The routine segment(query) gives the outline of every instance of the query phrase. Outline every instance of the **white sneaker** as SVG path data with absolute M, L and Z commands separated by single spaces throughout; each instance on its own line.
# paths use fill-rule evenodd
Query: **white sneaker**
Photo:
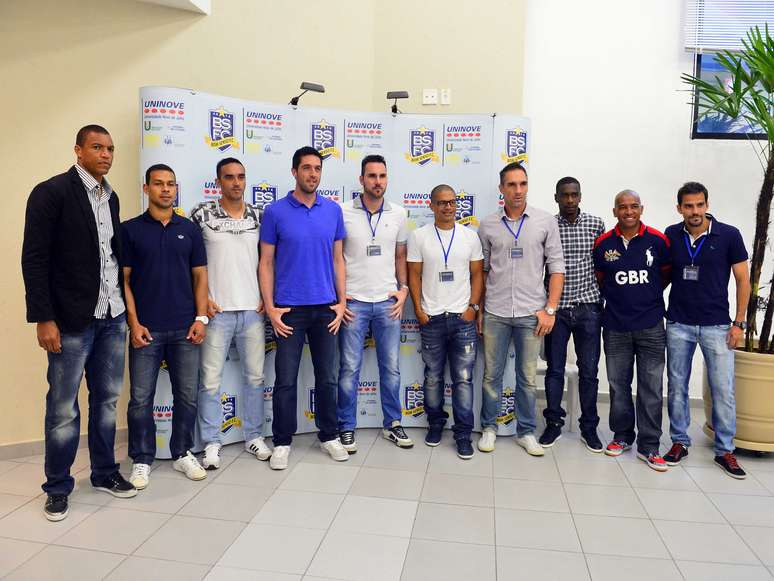
M 279 446 L 275 446 L 269 462 L 271 470 L 283 470 L 287 468 L 290 451 L 290 445 L 281 445 Z
M 544 456 L 545 453 L 543 447 L 539 445 L 534 435 L 535 434 L 528 434 L 524 436 L 516 438 L 516 442 L 525 449 L 527 453 L 533 456 Z
M 149 485 L 150 464 L 134 463 L 132 469 L 129 481 L 137 490 L 143 490 Z
M 349 459 L 349 454 L 342 444 L 338 437 L 337 438 L 321 443 L 321 448 L 329 454 L 331 458 L 337 461 L 345 461 Z
M 207 444 L 204 451 L 204 455 L 202 463 L 205 470 L 214 470 L 219 468 L 220 464 L 220 457 L 219 453 L 221 448 L 221 444 L 217 442 L 212 442 Z
M 256 456 L 258 460 L 265 461 L 271 457 L 272 453 L 271 449 L 266 445 L 263 437 L 258 437 L 251 440 L 245 444 L 246 451 Z
M 496 437 L 496 431 L 490 428 L 485 428 L 482 433 L 477 445 L 479 450 L 483 452 L 490 452 L 494 451 L 495 447 Z
M 200 464 L 194 455 L 189 450 L 186 455 L 179 458 L 173 462 L 173 468 L 177 471 L 183 472 L 188 479 L 196 481 L 205 479 L 207 475 L 206 471 Z

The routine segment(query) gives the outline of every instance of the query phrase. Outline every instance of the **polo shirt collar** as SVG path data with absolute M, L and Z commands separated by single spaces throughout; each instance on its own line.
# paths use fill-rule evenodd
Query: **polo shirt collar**
M 707 216 L 709 220 L 709 225 L 707 231 L 702 233 L 696 238 L 693 238 L 694 242 L 699 239 L 706 234 L 708 236 L 712 234 L 712 228 L 713 224 L 716 220 L 713 215 L 708 213 Z M 683 221 L 683 231 L 691 237 L 691 235 L 685 226 L 685 224 Z
M 367 209 L 362 201 L 362 193 L 353 199 L 353 207 L 360 210 Z M 387 200 L 383 198 L 383 205 L 382 209 L 384 213 L 391 209 L 391 204 Z
M 637 236 L 641 236 L 645 233 L 646 229 L 646 227 L 644 223 L 640 221 L 640 227 L 636 235 Z M 622 233 L 618 224 L 617 223 L 614 230 L 616 235 L 620 237 L 623 237 Z
M 500 208 L 500 215 L 501 219 L 504 218 L 509 221 L 515 221 L 508 217 L 505 211 L 505 207 L 504 206 Z M 521 216 L 525 216 L 529 217 L 531 210 L 531 205 L 527 204 Z
M 296 199 L 294 195 L 293 196 L 294 191 L 290 191 L 286 196 L 292 206 L 297 208 L 297 207 L 306 206 Z M 312 206 L 321 206 L 321 198 L 320 194 L 316 193 L 315 196 L 315 200 Z
M 159 220 L 156 220 L 150 213 L 148 209 L 141 215 L 146 222 L 162 224 Z M 173 210 L 171 218 L 168 224 L 180 224 L 182 218 Z

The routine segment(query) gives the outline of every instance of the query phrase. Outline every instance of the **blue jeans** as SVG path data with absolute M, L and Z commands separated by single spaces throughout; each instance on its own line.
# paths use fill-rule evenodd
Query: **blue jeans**
M 156 428 L 153 416 L 153 406 L 157 380 L 162 361 L 166 362 L 171 384 L 173 400 L 172 431 L 170 442 L 170 451 L 173 459 L 184 456 L 193 445 L 194 429 L 196 419 L 198 376 L 200 348 L 186 339 L 188 328 L 174 331 L 149 331 L 154 340 L 148 345 L 140 348 L 129 347 L 130 397 L 128 409 L 128 432 L 129 446 L 128 453 L 135 463 L 152 464 L 156 454 Z
M 401 421 L 399 354 L 401 321 L 390 317 L 390 310 L 395 304 L 394 298 L 376 303 L 348 300 L 348 307 L 356 316 L 349 325 L 342 325 L 339 332 L 340 363 L 338 389 L 338 425 L 340 431 L 356 429 L 356 415 L 358 386 L 363 356 L 365 335 L 370 325 L 375 340 L 379 373 L 379 387 L 383 417 L 383 426 L 388 429 L 394 421 Z
M 637 430 L 637 450 L 643 454 L 658 453 L 660 445 L 663 398 L 663 375 L 665 363 L 665 332 L 663 323 L 659 323 L 651 328 L 629 332 L 621 332 L 603 329 L 604 348 L 611 400 L 609 422 L 615 438 L 633 444 L 635 439 L 635 408 L 632 401 L 632 385 L 635 362 L 637 370 L 636 422 Z
M 284 314 L 281 320 L 294 329 L 289 337 L 277 336 L 277 349 L 275 355 L 275 383 L 273 393 L 273 441 L 275 445 L 290 445 L 297 428 L 297 377 L 305 336 L 308 340 L 315 376 L 315 422 L 318 429 L 318 439 L 323 442 L 335 439 L 338 433 L 336 410 L 338 360 L 337 337 L 329 332 L 327 327 L 335 318 L 335 312 L 327 305 L 292 306 L 290 312 Z
M 473 387 L 472 380 L 477 350 L 477 334 L 475 321 L 464 321 L 459 314 L 450 313 L 430 317 L 430 321 L 421 327 L 422 348 L 421 353 L 425 367 L 423 388 L 424 394 L 424 405 L 430 427 L 444 427 L 448 414 L 443 410 L 445 388 L 444 381 L 444 369 L 448 357 L 452 386 L 452 406 L 454 421 L 453 431 L 455 439 L 469 439 L 474 424 L 473 405 Z
M 49 388 L 46 398 L 45 429 L 45 468 L 46 481 L 41 488 L 49 495 L 70 495 L 75 483 L 70 472 L 78 448 L 80 428 L 80 412 L 77 398 L 80 384 L 85 370 L 89 404 L 88 435 L 92 483 L 98 482 L 119 470 L 114 454 L 116 419 L 116 405 L 123 383 L 126 337 L 126 319 L 123 313 L 119 316 L 93 320 L 84 331 L 73 333 L 61 333 L 62 349 L 60 353 L 48 353 L 48 378 Z
M 712 426 L 715 432 L 715 455 L 721 455 L 734 450 L 733 438 L 736 431 L 736 420 L 734 378 L 734 351 L 728 348 L 726 340 L 730 325 L 717 325 L 705 326 L 687 325 L 669 321 L 666 330 L 668 387 L 668 409 L 670 421 L 670 433 L 672 441 L 687 446 L 692 444 L 687 432 L 690 422 L 690 410 L 688 388 L 691 372 L 693 355 L 698 344 L 703 354 L 712 400 Z
M 534 334 L 537 323 L 537 316 L 506 318 L 484 312 L 484 340 L 485 366 L 482 391 L 482 405 L 481 422 L 482 428 L 497 429 L 497 416 L 500 411 L 503 386 L 503 375 L 511 341 L 513 340 L 515 351 L 515 372 L 516 376 L 515 395 L 515 410 L 517 418 L 517 436 L 521 437 L 536 432 L 536 382 L 537 360 L 539 354 L 541 339 Z
M 555 324 L 551 332 L 545 339 L 545 350 L 547 362 L 547 369 L 545 381 L 546 407 L 543 414 L 547 422 L 563 425 L 566 413 L 561 405 L 565 381 L 565 370 L 568 341 L 572 335 L 576 351 L 579 376 L 579 396 L 581 411 L 579 422 L 581 433 L 596 432 L 599 421 L 597 410 L 598 380 L 598 368 L 601 346 L 601 305 L 593 303 L 585 303 L 573 307 L 558 309 Z
M 200 436 L 203 443 L 222 442 L 221 430 L 223 421 L 223 411 L 220 397 L 221 393 L 223 371 L 232 340 L 235 342 L 245 382 L 242 389 L 238 414 L 242 421 L 245 442 L 264 435 L 264 387 L 265 329 L 264 318 L 254 310 L 227 311 L 216 314 L 210 321 L 201 353 L 200 382 L 198 397 L 198 413 Z

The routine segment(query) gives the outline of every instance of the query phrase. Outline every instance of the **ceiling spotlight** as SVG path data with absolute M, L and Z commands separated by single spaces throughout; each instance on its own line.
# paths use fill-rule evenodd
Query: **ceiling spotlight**
M 289 104 L 293 106 L 297 106 L 300 98 L 302 96 L 309 91 L 320 93 L 324 93 L 325 89 L 322 84 L 307 82 L 301 82 L 300 89 L 304 90 L 298 95 L 294 97 L 290 100 Z
M 392 113 L 395 114 L 400 113 L 400 112 L 397 106 L 397 99 L 405 99 L 409 98 L 409 93 L 406 91 L 389 91 L 386 96 L 387 100 L 394 99 L 394 103 L 392 104 L 391 109 Z

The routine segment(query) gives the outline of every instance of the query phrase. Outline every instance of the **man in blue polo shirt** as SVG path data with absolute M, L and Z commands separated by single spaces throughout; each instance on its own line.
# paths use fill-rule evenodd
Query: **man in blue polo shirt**
M 266 208 L 260 235 L 259 280 L 266 311 L 277 336 L 277 348 L 275 356 L 275 383 L 273 391 L 273 441 L 275 446 L 269 465 L 274 470 L 287 469 L 292 437 L 297 428 L 297 377 L 305 336 L 308 340 L 315 374 L 315 419 L 322 448 L 336 461 L 345 461 L 350 457 L 338 438 L 337 407 L 337 334 L 346 310 L 345 281 L 345 266 L 342 241 L 346 236 L 341 206 L 317 194 L 322 170 L 322 156 L 313 147 L 303 147 L 294 153 L 292 161 L 292 174 L 297 182 L 294 191 Z
M 594 264 L 605 305 L 602 317 L 604 348 L 611 400 L 609 422 L 614 435 L 604 452 L 610 456 L 617 456 L 631 448 L 635 438 L 635 408 L 632 401 L 632 384 L 635 361 L 637 369 L 636 422 L 637 430 L 637 456 L 656 471 L 665 471 L 668 467 L 659 452 L 663 398 L 663 373 L 665 362 L 665 343 L 663 290 L 669 281 L 669 244 L 664 234 L 643 224 L 641 220 L 643 209 L 639 195 L 631 190 L 624 190 L 615 197 L 613 214 L 618 220 L 617 226 L 596 239 L 594 250 Z
M 677 192 L 677 209 L 684 221 L 667 228 L 666 234 L 671 244 L 672 268 L 672 283 L 667 314 L 668 406 L 672 447 L 663 459 L 670 465 L 676 465 L 687 455 L 691 440 L 687 433 L 690 421 L 688 389 L 693 357 L 697 344 L 703 353 L 712 400 L 712 426 L 715 432 L 714 462 L 730 476 L 741 480 L 747 476 L 733 455 L 736 420 L 734 388 L 734 349 L 742 338 L 750 288 L 747 260 L 748 256 L 739 229 L 720 222 L 708 212 L 708 191 L 701 183 L 687 182 Z M 736 309 L 733 324 L 729 316 L 728 285 L 730 272 L 734 275 L 736 290 Z
M 143 190 L 148 197 L 148 211 L 122 224 L 123 268 L 128 323 L 130 330 L 129 364 L 130 380 L 130 400 L 128 408 L 129 455 L 134 461 L 130 482 L 139 490 L 148 487 L 150 470 L 156 451 L 156 433 L 152 410 L 158 376 L 162 361 L 166 362 L 171 382 L 174 408 L 170 446 L 174 469 L 183 473 L 191 480 L 202 480 L 207 474 L 190 451 L 193 445 L 198 383 L 199 350 L 206 333 L 208 292 L 207 285 L 206 253 L 200 229 L 189 220 L 176 214 L 173 207 L 177 192 L 175 174 L 169 166 L 158 164 L 147 168 Z

